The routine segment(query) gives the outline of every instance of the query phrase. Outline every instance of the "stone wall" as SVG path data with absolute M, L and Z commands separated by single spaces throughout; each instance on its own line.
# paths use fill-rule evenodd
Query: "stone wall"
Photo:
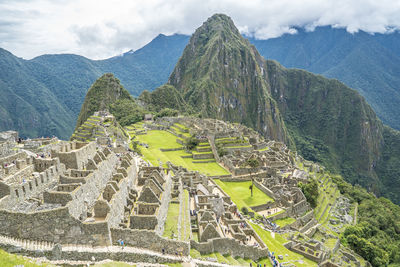
M 240 244 L 240 242 L 234 239 L 230 238 L 215 238 L 209 240 L 206 242 L 201 242 L 201 243 L 191 240 L 190 245 L 191 243 L 191 248 L 198 250 L 201 254 L 207 254 L 217 252 L 223 254 L 229 254 L 233 257 L 249 258 L 255 261 L 259 260 L 259 259 L 267 257 L 268 253 L 268 248 L 258 248 L 251 246 Z
M 142 230 L 131 229 L 111 228 L 111 235 L 113 244 L 117 244 L 117 240 L 122 239 L 127 246 L 131 246 L 138 247 L 155 251 L 160 252 L 164 249 L 166 254 L 175 254 L 176 252 L 181 253 L 181 251 L 184 256 L 188 256 L 190 251 L 190 246 L 189 242 L 185 242 L 168 239 L 157 235 L 154 231 Z
M 254 185 L 264 193 L 273 199 L 276 200 L 276 197 L 274 193 L 263 185 L 258 182 L 255 180 L 253 181 Z
M 114 261 L 133 262 L 164 263 L 178 263 L 182 261 L 179 257 L 172 257 L 169 255 L 165 255 L 152 253 L 134 252 L 130 251 L 128 252 L 123 250 L 115 252 L 108 252 L 92 250 L 93 249 L 80 250 L 80 251 L 64 249 L 62 246 L 58 249 L 56 249 L 56 245 L 53 250 L 30 250 L 20 246 L 16 246 L 8 244 L 0 244 L 0 248 L 10 253 L 17 253 L 25 256 L 38 258 L 42 258 L 44 257 L 51 260 L 58 260 L 85 261 L 92 262 L 93 260 L 98 261 L 110 260 Z
M 118 159 L 114 154 L 110 154 L 105 161 L 100 162 L 97 170 L 87 176 L 86 183 L 81 185 L 77 191 L 72 195 L 74 195 L 73 200 L 68 203 L 67 205 L 72 216 L 76 218 L 83 214 L 85 215 L 89 207 L 93 206 L 95 202 L 112 176 L 113 171 Z
M 44 171 L 32 177 L 24 183 L 16 183 L 8 185 L 2 183 L 1 189 L 1 195 L 6 194 L 8 195 L 0 201 L 0 208 L 8 209 L 8 208 L 25 199 L 44 191 L 49 185 L 55 183 L 58 179 L 59 175 L 64 172 L 65 169 L 63 164 L 57 164 L 59 165 L 52 166 Z
M 9 163 L 16 160 L 21 159 L 26 159 L 26 158 L 28 155 L 24 152 L 20 152 L 15 154 L 10 155 L 0 158 L 0 165 L 4 165 L 5 163 Z
M 3 235 L 24 239 L 43 241 L 64 244 L 90 244 L 98 246 L 99 245 L 110 245 L 109 232 L 109 228 L 106 222 L 94 223 L 83 223 L 69 215 L 67 207 L 65 207 L 49 210 L 30 213 L 23 213 L 0 210 L 0 234 Z
M 118 185 L 119 190 L 114 194 L 110 202 L 110 211 L 106 217 L 106 221 L 108 221 L 110 227 L 117 227 L 121 221 L 124 217 L 125 210 L 125 206 L 127 206 L 127 200 L 129 196 L 129 191 L 132 187 L 137 177 L 136 166 L 132 165 L 127 169 L 127 174 L 128 174 L 126 178 L 121 180 Z
M 83 169 L 86 165 L 89 159 L 90 159 L 95 155 L 96 151 L 96 142 L 91 142 L 89 143 L 69 143 L 61 147 L 60 151 L 52 151 L 52 157 L 58 157 L 60 160 L 60 162 L 66 165 L 67 169 Z
M 14 153 L 13 148 L 15 147 L 15 143 L 9 142 L 4 142 L 0 143 L 0 157 L 5 157 L 9 155 Z

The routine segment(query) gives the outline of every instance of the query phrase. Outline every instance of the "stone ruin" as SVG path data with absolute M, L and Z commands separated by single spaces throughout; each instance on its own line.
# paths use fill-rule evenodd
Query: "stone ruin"
M 324 169 L 316 164 L 305 161 L 286 147 L 283 143 L 265 140 L 253 130 L 239 124 L 231 124 L 212 119 L 182 118 L 158 118 L 149 128 L 169 130 L 174 123 L 179 123 L 187 127 L 190 134 L 205 142 L 210 142 L 208 151 L 214 159 L 230 171 L 232 175 L 209 177 L 169 163 L 167 168 L 152 166 L 128 150 L 110 146 L 107 142 L 65 142 L 54 139 L 34 139 L 19 146 L 15 143 L 17 136 L 8 133 L 9 139 L 0 143 L 0 236 L 18 240 L 34 240 L 48 244 L 68 247 L 73 245 L 107 246 L 116 245 L 122 239 L 126 245 L 172 254 L 179 250 L 183 255 L 189 255 L 190 247 L 207 254 L 215 252 L 256 260 L 270 255 L 267 247 L 247 222 L 254 214 L 243 215 L 228 195 L 214 182 L 213 177 L 226 181 L 253 181 L 254 186 L 270 197 L 272 201 L 251 208 L 263 217 L 252 221 L 271 231 L 297 231 L 308 237 L 303 240 L 295 237 L 284 246 L 317 262 L 323 262 L 332 252 L 326 251 L 320 243 L 309 238 L 319 229 L 311 208 L 302 192 L 296 185 L 300 182 L 307 183 L 310 178 L 308 173 L 296 167 L 296 162 L 302 162 L 303 166 L 315 172 L 323 173 Z M 181 203 L 180 216 L 188 216 L 190 223 L 190 240 L 185 240 L 179 231 L 172 239 L 162 237 L 170 203 Z M 338 227 L 349 222 L 349 201 L 343 198 L 337 201 L 334 210 L 337 221 L 330 223 Z M 288 217 L 295 218 L 295 222 L 280 229 L 273 221 Z M 37 147 L 31 143 L 36 142 L 45 147 L 47 153 L 35 154 Z M 184 190 L 189 191 L 189 203 L 184 204 Z M 252 160 L 258 161 L 257 166 L 252 167 L 247 163 Z M 217 151 L 222 148 L 226 153 L 221 158 Z M 178 222 L 178 229 L 188 227 Z M 61 257 L 68 257 L 60 249 Z M 108 115 L 98 113 L 99 117 Z

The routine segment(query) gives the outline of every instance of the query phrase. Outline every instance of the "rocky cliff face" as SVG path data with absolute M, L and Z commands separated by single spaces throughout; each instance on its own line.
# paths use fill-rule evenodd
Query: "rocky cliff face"
M 290 133 L 294 139 L 298 150 L 308 159 L 319 161 L 337 171 L 345 174 L 351 181 L 369 186 L 373 184 L 376 177 L 374 169 L 379 158 L 383 140 L 383 125 L 364 98 L 355 91 L 338 81 L 297 69 L 285 69 L 278 63 L 274 61 L 266 61 L 267 80 L 271 88 L 271 93 L 278 104 Z
M 270 89 L 263 76 L 264 71 L 263 66 L 264 60 L 250 43 L 242 37 L 230 18 L 226 15 L 216 14 L 210 18 L 194 33 L 170 77 L 168 83 L 172 85 L 181 93 L 188 104 L 194 107 L 204 116 L 235 122 L 239 122 L 256 129 L 265 136 L 275 140 L 288 141 L 285 125 L 283 121 L 275 101 L 270 95 Z

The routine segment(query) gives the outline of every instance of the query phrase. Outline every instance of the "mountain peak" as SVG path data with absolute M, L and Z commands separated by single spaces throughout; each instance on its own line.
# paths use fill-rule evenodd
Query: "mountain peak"
M 204 116 L 236 122 L 258 129 L 267 137 L 277 140 L 286 140 L 287 136 L 285 127 L 274 100 L 270 97 L 268 83 L 262 78 L 265 74 L 262 66 L 263 60 L 256 50 L 240 34 L 230 17 L 222 14 L 214 14 L 195 31 L 170 77 L 169 83 L 182 93 L 188 104 L 199 108 L 199 112 Z
M 113 103 L 119 99 L 124 99 L 133 100 L 128 91 L 121 85 L 119 80 L 111 73 L 105 73 L 92 84 L 87 93 L 78 118 L 76 128 L 77 128 L 82 124 L 92 115 L 97 111 L 106 110 L 110 107 L 108 106 Z
M 203 41 L 208 41 L 216 37 L 221 38 L 225 42 L 231 39 L 243 39 L 235 25 L 233 21 L 229 16 L 222 14 L 216 14 L 208 18 L 202 25 L 202 26 L 197 29 L 193 35 L 193 41 L 198 42 L 199 40 L 201 44 Z

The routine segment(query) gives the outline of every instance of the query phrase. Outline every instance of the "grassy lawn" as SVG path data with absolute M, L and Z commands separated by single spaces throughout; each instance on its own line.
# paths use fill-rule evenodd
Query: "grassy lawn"
M 27 267 L 48 266 L 55 266 L 48 263 L 43 263 L 39 261 L 18 255 L 10 254 L 2 250 L 0 250 L 0 266 L 5 267 L 22 266 Z
M 167 217 L 165 223 L 163 237 L 171 238 L 173 232 L 176 237 L 178 234 L 178 222 L 177 224 L 179 217 L 179 204 L 175 203 L 170 203 L 168 209 Z
M 253 188 L 253 197 L 251 197 L 251 193 L 249 187 L 251 185 L 251 181 L 239 182 L 225 182 L 217 179 L 213 180 L 220 186 L 222 190 L 230 196 L 232 200 L 237 206 L 241 210 L 242 206 L 243 207 L 251 208 L 249 207 L 267 203 L 268 201 L 272 201 L 274 200 L 264 193 L 255 186 Z
M 268 231 L 263 230 L 260 226 L 256 225 L 257 224 L 250 223 L 256 232 L 267 246 L 270 251 L 275 253 L 275 255 L 283 255 L 284 257 L 283 261 L 281 262 L 285 262 L 291 260 L 301 260 L 303 261 L 302 265 L 299 261 L 294 264 L 297 266 L 317 266 L 317 263 L 310 260 L 299 254 L 293 252 L 287 249 L 282 245 L 287 242 L 289 242 L 280 235 L 276 233 L 274 238 L 272 237 L 270 232 Z M 287 257 L 285 257 L 285 253 L 286 254 L 290 255 Z
M 182 158 L 181 155 L 189 155 L 184 150 L 163 152 L 159 148 L 177 148 L 183 146 L 176 142 L 177 137 L 168 132 L 164 131 L 153 130 L 144 135 L 138 135 L 137 140 L 141 142 L 149 145 L 149 148 L 141 147 L 141 151 L 143 155 L 144 159 L 150 161 L 153 165 L 158 166 L 159 164 L 158 160 L 161 160 L 164 164 L 169 161 L 176 165 L 181 166 L 193 171 L 198 171 L 204 174 L 213 176 L 218 175 L 225 175 L 230 174 L 228 171 L 215 162 L 207 163 L 193 163 L 193 158 Z
M 290 224 L 295 222 L 297 220 L 295 219 L 290 217 L 286 217 L 286 218 L 279 219 L 274 221 L 278 226 L 283 227 Z

